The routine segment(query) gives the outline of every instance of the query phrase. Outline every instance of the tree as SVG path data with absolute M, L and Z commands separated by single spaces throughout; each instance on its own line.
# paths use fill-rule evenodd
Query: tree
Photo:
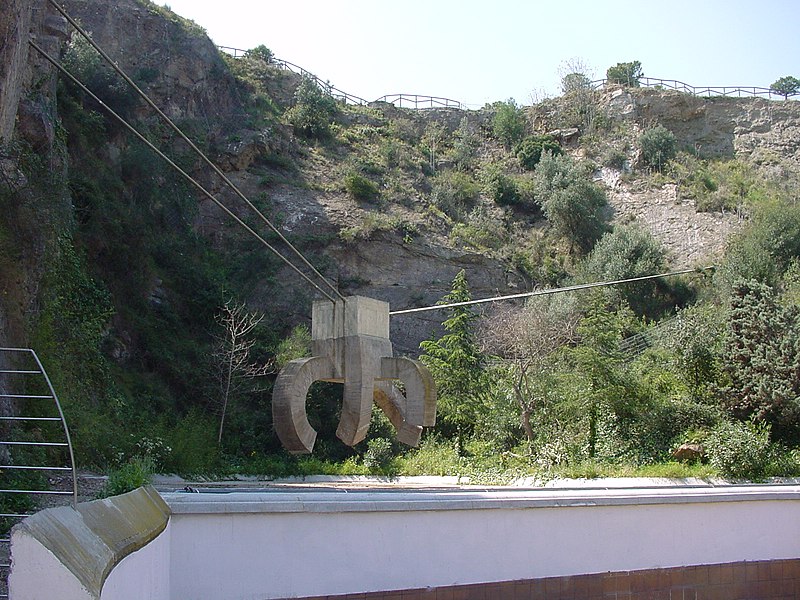
M 536 380 L 548 370 L 550 357 L 559 349 L 577 340 L 577 326 L 581 316 L 573 296 L 559 295 L 549 295 L 530 298 L 523 308 L 514 307 L 501 309 L 487 319 L 481 330 L 481 339 L 486 351 L 501 357 L 509 362 L 511 370 L 511 385 L 519 411 L 521 424 L 530 445 L 535 440 L 535 434 L 531 420 L 534 413 L 543 403 L 543 396 L 536 388 Z
M 774 435 L 796 443 L 800 429 L 800 311 L 794 306 L 784 307 L 779 304 L 774 290 L 768 286 L 753 280 L 736 282 L 732 291 L 727 337 L 722 351 L 721 362 L 725 383 L 717 388 L 719 400 L 734 416 L 742 420 L 752 419 L 757 422 L 770 424 Z
M 582 166 L 567 155 L 555 156 L 548 152 L 544 152 L 534 171 L 533 184 L 534 195 L 541 204 L 545 215 L 551 225 L 558 234 L 568 239 L 572 247 L 577 248 L 583 253 L 588 252 L 605 230 L 604 212 L 607 202 L 605 191 L 598 185 L 589 180 L 588 174 Z
M 435 173 L 437 165 L 440 148 L 444 145 L 447 136 L 447 132 L 441 124 L 430 122 L 427 127 L 420 141 L 422 146 L 428 155 L 431 172 Z
M 643 132 L 639 139 L 642 160 L 644 164 L 657 171 L 661 172 L 670 160 L 675 157 L 677 149 L 676 146 L 676 139 L 673 133 L 661 125 L 659 125 Z
M 306 76 L 302 80 L 295 93 L 295 105 L 287 111 L 286 118 L 299 134 L 307 137 L 320 139 L 327 137 L 330 132 L 330 124 L 337 111 L 336 101 L 327 90 L 323 90 L 319 85 L 316 79 Z
M 512 97 L 505 102 L 499 102 L 494 105 L 495 113 L 492 122 L 492 129 L 495 137 L 502 142 L 508 151 L 516 144 L 521 141 L 525 133 L 526 125 L 526 120 L 523 110 L 518 106 Z
M 800 92 L 800 80 L 791 76 L 786 76 L 778 79 L 769 88 L 784 96 L 784 99 L 797 94 Z
M 640 79 L 644 76 L 640 61 L 636 61 L 619 63 L 607 69 L 606 76 L 608 83 L 614 83 L 629 87 L 639 87 L 640 83 Z
M 246 383 L 257 377 L 263 376 L 270 372 L 272 366 L 268 364 L 258 365 L 251 362 L 250 353 L 255 341 L 252 337 L 253 332 L 263 319 L 263 315 L 247 312 L 245 305 L 228 300 L 221 308 L 216 318 L 223 331 L 217 336 L 217 346 L 214 352 L 217 370 L 217 381 L 219 388 L 220 419 L 217 443 L 221 444 L 224 424 L 229 405 L 238 393 L 242 391 Z
M 591 280 L 599 281 L 625 279 L 660 273 L 666 271 L 666 254 L 662 245 L 646 230 L 634 224 L 616 226 L 613 231 L 604 233 L 588 256 L 584 267 Z M 648 309 L 652 309 L 660 284 L 656 282 L 639 282 L 613 288 L 609 292 L 612 297 L 624 298 L 638 314 L 645 313 Z
M 729 240 L 721 273 L 730 285 L 738 279 L 753 279 L 771 285 L 776 285 L 791 263 L 800 257 L 800 207 L 793 204 L 777 202 L 771 202 L 758 207 L 747 226 Z
M 423 352 L 419 358 L 430 370 L 437 385 L 439 412 L 446 435 L 454 436 L 458 453 L 463 455 L 465 442 L 473 433 L 484 411 L 489 385 L 485 370 L 486 358 L 479 348 L 474 330 L 477 316 L 467 305 L 447 309 L 449 316 L 443 323 L 445 333 L 437 339 L 423 341 L 420 346 Z M 454 277 L 451 292 L 442 298 L 439 304 L 445 304 L 469 301 L 471 296 L 463 269 Z
M 591 84 L 592 68 L 583 60 L 579 58 L 572 58 L 562 63 L 559 67 L 558 72 L 560 78 L 562 94 L 567 95 L 582 92 L 591 88 Z

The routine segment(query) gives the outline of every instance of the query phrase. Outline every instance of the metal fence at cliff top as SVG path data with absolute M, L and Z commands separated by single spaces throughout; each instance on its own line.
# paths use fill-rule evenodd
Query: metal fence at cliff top
M 390 94 L 379 98 L 373 102 L 386 102 L 400 108 L 411 108 L 419 110 L 439 108 L 463 109 L 464 105 L 458 101 L 442 97 L 414 94 Z M 270 65 L 310 78 L 321 88 L 325 90 L 329 95 L 337 100 L 346 104 L 366 106 L 372 102 L 339 89 L 303 68 L 288 61 L 272 57 L 269 61 Z M 219 49 L 236 58 L 242 58 L 247 55 L 248 50 L 224 46 L 218 46 Z
M 763 97 L 769 99 L 788 99 L 793 95 L 785 95 L 770 88 L 751 86 L 710 86 L 700 87 L 690 85 L 681 81 L 646 77 L 639 77 L 637 87 L 645 87 L 677 91 L 700 97 Z M 590 82 L 594 89 L 604 88 L 608 82 L 607 78 Z

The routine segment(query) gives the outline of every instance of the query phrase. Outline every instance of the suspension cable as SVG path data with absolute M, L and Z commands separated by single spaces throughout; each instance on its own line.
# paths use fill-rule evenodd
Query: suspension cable
M 310 263 L 306 258 L 243 193 L 201 149 L 189 138 L 185 134 L 89 35 L 55 0 L 48 0 L 56 9 L 103 58 L 137 93 L 182 140 L 188 144 L 192 149 L 224 182 L 280 239 L 302 262 L 343 301 L 344 297 L 335 286 Z
M 120 123 L 195 187 L 205 196 L 211 200 L 235 221 L 295 271 L 330 301 L 335 302 L 335 298 L 328 293 L 264 239 L 261 235 L 254 230 L 239 217 L 229 209 L 200 183 L 175 163 L 152 143 L 148 140 L 135 128 L 106 104 L 59 63 L 33 41 L 29 40 L 29 44 L 46 60 L 95 101 Z
M 561 288 L 555 288 L 489 298 L 444 304 L 440 304 L 426 307 L 390 311 L 390 316 L 405 314 L 444 309 L 463 306 L 544 295 L 601 287 L 610 286 L 692 273 L 701 273 L 708 270 L 714 270 L 715 266 L 707 266 L 701 268 L 691 269 L 619 280 L 575 285 Z

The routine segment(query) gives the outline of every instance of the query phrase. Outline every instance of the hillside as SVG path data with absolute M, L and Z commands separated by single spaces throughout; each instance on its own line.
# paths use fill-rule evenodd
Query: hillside
M 527 107 L 501 101 L 477 111 L 451 109 L 411 110 L 380 103 L 357 107 L 336 102 L 312 81 L 279 67 L 264 47 L 237 59 L 219 52 L 199 26 L 145 0 L 66 0 L 65 7 L 223 171 L 345 295 L 364 295 L 388 301 L 393 309 L 432 305 L 446 295 L 462 269 L 474 298 L 597 279 L 647 274 L 636 269 L 694 267 L 723 261 L 729 237 L 746 227 L 757 203 L 796 194 L 800 168 L 800 103 L 732 98 L 705 99 L 665 90 L 613 87 L 583 90 Z M 0 226 L 0 345 L 35 346 L 50 364 L 75 422 L 84 464 L 108 465 L 115 454 L 132 454 L 142 439 L 167 439 L 177 455 L 168 466 L 191 471 L 216 451 L 213 432 L 216 388 L 213 356 L 220 307 L 231 298 L 266 316 L 253 349 L 258 361 L 272 360 L 296 325 L 308 325 L 314 290 L 113 121 L 87 95 L 63 80 L 25 43 L 27 30 L 86 84 L 254 228 L 262 227 L 244 205 L 113 73 L 43 0 L 13 0 L 0 9 L 0 30 L 8 41 L 0 50 L 0 127 L 2 179 Z M 268 393 L 245 392 L 231 420 L 230 457 L 277 451 L 270 421 Z M 707 293 L 691 280 L 632 294 L 628 302 L 637 314 L 656 321 Z M 598 249 L 613 231 L 644 232 L 657 257 L 618 274 Z M 441 332 L 442 314 L 392 320 L 392 339 L 396 353 L 418 356 L 420 342 Z M 675 149 L 668 166 L 649 164 L 640 140 L 658 126 L 665 128 Z

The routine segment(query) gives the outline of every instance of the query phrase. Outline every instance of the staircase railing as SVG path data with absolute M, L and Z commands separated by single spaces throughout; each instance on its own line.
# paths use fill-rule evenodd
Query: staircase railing
M 10 528 L 37 509 L 43 496 L 70 496 L 73 507 L 77 505 L 77 475 L 71 438 L 60 402 L 50 379 L 36 352 L 28 348 L 0 348 L 0 464 L 0 557 L 0 598 L 8 598 L 7 579 L 10 568 Z M 52 489 L 52 485 L 65 475 L 71 478 L 71 489 Z

